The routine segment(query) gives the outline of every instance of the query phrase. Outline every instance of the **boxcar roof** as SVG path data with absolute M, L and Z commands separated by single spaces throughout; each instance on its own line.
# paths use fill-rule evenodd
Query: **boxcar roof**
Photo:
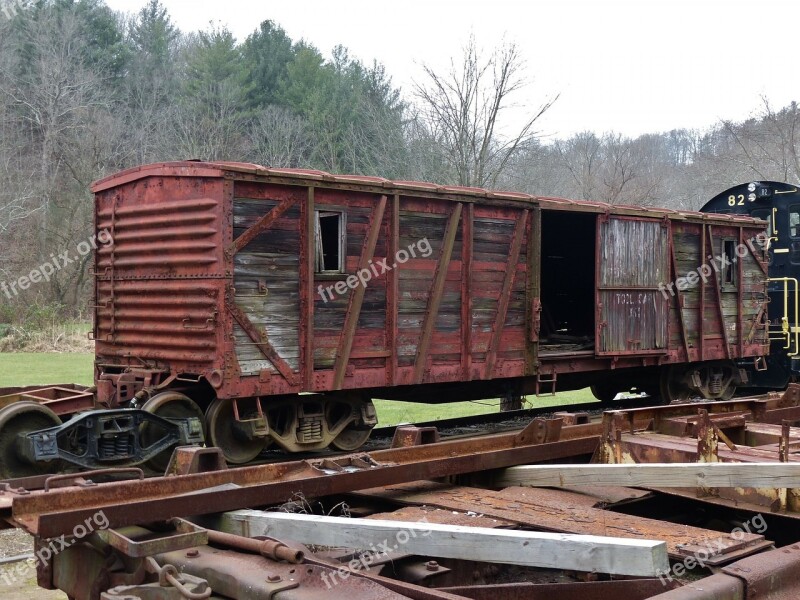
M 210 162 L 188 160 L 148 164 L 124 170 L 94 182 L 90 188 L 94 194 L 149 177 L 171 176 L 176 177 L 219 177 L 291 185 L 313 185 L 378 193 L 433 197 L 445 200 L 507 205 L 518 204 L 535 204 L 548 209 L 608 213 L 648 217 L 664 217 L 674 219 L 694 219 L 731 222 L 761 223 L 762 221 L 747 216 L 730 214 L 722 215 L 670 209 L 627 205 L 612 205 L 601 202 L 532 195 L 519 192 L 486 190 L 482 188 L 439 185 L 427 182 L 390 180 L 378 177 L 357 175 L 333 175 L 320 170 L 272 168 L 250 163 L 218 161 Z

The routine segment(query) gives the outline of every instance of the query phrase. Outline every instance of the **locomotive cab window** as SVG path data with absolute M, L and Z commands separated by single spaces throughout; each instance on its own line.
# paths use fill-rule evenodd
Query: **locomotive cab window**
M 345 213 L 336 211 L 315 211 L 315 272 L 320 273 L 343 273 L 345 269 Z
M 789 223 L 790 237 L 795 238 L 800 238 L 800 206 L 794 205 L 789 207 Z

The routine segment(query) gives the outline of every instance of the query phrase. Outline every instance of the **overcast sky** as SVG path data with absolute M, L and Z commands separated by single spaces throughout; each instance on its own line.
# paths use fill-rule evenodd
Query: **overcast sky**
M 566 137 L 581 130 L 614 131 L 630 136 L 679 128 L 704 128 L 724 119 L 741 120 L 758 111 L 764 95 L 775 108 L 800 99 L 799 46 L 794 33 L 800 16 L 800 0 L 531 0 L 527 2 L 511 0 L 406 0 L 391 2 L 352 0 L 291 0 L 269 1 L 239 0 L 161 0 L 180 29 L 187 31 L 207 28 L 210 21 L 227 26 L 242 41 L 264 20 L 271 19 L 284 28 L 292 39 L 310 41 L 327 56 L 337 43 L 348 47 L 352 55 L 369 64 L 374 59 L 384 64 L 396 85 L 410 92 L 413 80 L 420 80 L 422 62 L 438 68 L 460 53 L 471 31 L 481 46 L 490 49 L 505 38 L 518 44 L 526 61 L 526 74 L 531 83 L 517 100 L 532 109 L 558 93 L 561 97 L 541 122 L 540 129 L 555 137 Z M 146 0 L 106 0 L 115 11 L 136 12 Z

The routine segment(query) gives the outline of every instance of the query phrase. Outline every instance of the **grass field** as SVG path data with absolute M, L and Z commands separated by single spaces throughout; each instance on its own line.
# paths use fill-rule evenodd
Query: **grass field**
M 0 387 L 6 387 L 41 384 L 74 383 L 92 386 L 93 355 L 86 353 L 0 353 Z M 376 400 L 376 404 L 380 425 L 393 425 L 404 422 L 420 422 L 464 416 L 490 413 L 499 411 L 499 399 L 470 402 L 457 402 L 434 405 Z M 588 389 L 570 392 L 563 392 L 554 396 L 526 397 L 526 407 L 548 407 L 568 404 L 589 403 L 596 401 Z
M 85 385 L 93 385 L 93 355 L 89 353 L 0 353 L 0 387 L 20 386 L 42 384 L 73 383 Z

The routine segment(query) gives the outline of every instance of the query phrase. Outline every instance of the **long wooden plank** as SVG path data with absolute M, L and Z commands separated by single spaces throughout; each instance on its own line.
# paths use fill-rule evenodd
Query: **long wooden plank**
M 714 463 L 662 463 L 628 464 L 554 465 L 524 465 L 505 469 L 493 479 L 493 485 L 500 487 L 515 486 L 538 487 L 592 486 L 630 486 L 668 488 L 679 487 L 730 488 L 734 487 L 751 488 L 800 488 L 800 463 L 759 462 L 745 463 L 718 462 Z
M 485 372 L 484 376 L 487 380 L 492 378 L 496 361 L 496 357 L 505 323 L 512 287 L 516 276 L 521 247 L 528 218 L 528 210 L 524 210 L 518 218 L 510 244 L 509 257 L 505 267 L 504 279 L 498 300 L 496 317 L 493 327 L 492 335 L 486 356 Z
M 440 306 L 449 265 L 463 205 L 459 203 L 455 205 L 448 222 L 446 229 L 442 246 L 442 251 L 436 267 L 433 283 L 430 290 L 424 320 L 422 324 L 421 338 L 417 348 L 414 370 L 414 380 L 417 384 L 423 382 L 428 353 Z
M 322 516 L 316 515 L 242 510 L 224 514 L 218 527 L 227 532 L 250 536 L 266 536 L 309 544 L 367 549 L 374 548 L 433 557 L 559 569 L 564 569 L 634 576 L 653 576 L 669 569 L 665 542 L 661 541 L 495 529 L 441 524 Z
M 296 201 L 292 197 L 284 200 L 263 216 L 254 224 L 238 237 L 229 248 L 230 254 L 236 254 L 245 246 L 257 236 L 271 227 Z
M 402 505 L 420 505 L 467 513 L 479 506 L 482 516 L 511 521 L 523 527 L 544 531 L 603 536 L 611 534 L 627 538 L 665 540 L 669 556 L 676 558 L 691 556 L 697 547 L 714 547 L 716 552 L 707 564 L 723 564 L 737 558 L 769 547 L 772 543 L 756 532 L 737 535 L 633 515 L 595 508 L 598 498 L 560 489 L 513 487 L 497 491 L 431 482 L 418 482 L 356 492 L 351 494 L 357 498 L 365 497 Z
M 353 341 L 361 312 L 367 284 L 363 283 L 355 288 L 351 293 L 348 304 L 344 327 L 340 335 L 334 371 L 333 389 L 341 389 L 344 381 L 347 366 L 350 360 Z M 376 245 L 383 221 L 383 217 L 388 198 L 384 194 L 370 216 L 371 221 L 370 230 L 364 241 L 358 267 L 358 274 L 364 270 L 370 272 L 370 264 L 373 258 Z

